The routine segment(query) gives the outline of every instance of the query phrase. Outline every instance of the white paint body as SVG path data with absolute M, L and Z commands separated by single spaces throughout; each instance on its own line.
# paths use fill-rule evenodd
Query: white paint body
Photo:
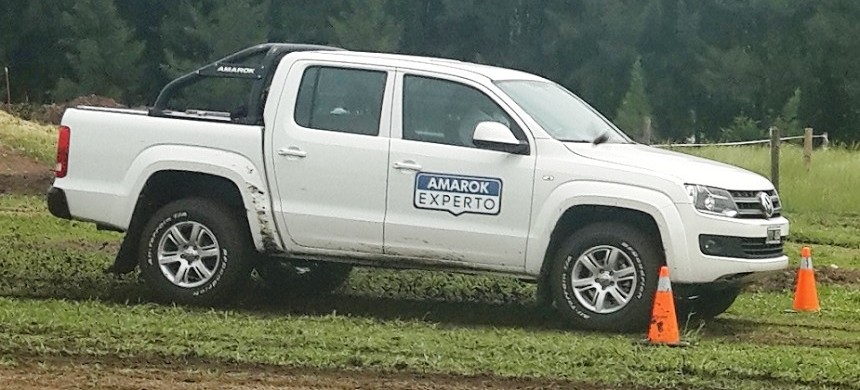
M 157 117 L 127 110 L 69 109 L 62 123 L 72 129 L 68 177 L 56 180 L 54 186 L 65 191 L 72 217 L 126 230 L 129 226 L 138 196 L 150 176 L 164 170 L 199 172 L 223 177 L 234 183 L 242 194 L 252 235 L 258 250 L 274 250 L 291 257 L 359 261 L 369 264 L 495 272 L 528 279 L 539 277 L 553 230 L 565 210 L 578 205 L 598 205 L 627 208 L 647 213 L 656 221 L 674 283 L 708 283 L 730 275 L 778 270 L 787 267 L 788 258 L 746 259 L 706 256 L 699 250 L 699 234 L 764 238 L 769 227 L 778 227 L 784 237 L 790 228 L 786 218 L 744 219 L 707 215 L 695 210 L 683 186 L 690 183 L 742 191 L 772 191 L 773 185 L 764 177 L 732 166 L 636 144 L 565 143 L 552 138 L 524 110 L 494 84 L 495 80 L 544 80 L 536 76 L 517 71 L 439 59 L 351 52 L 296 52 L 284 57 L 275 73 L 264 113 L 265 127 Z M 406 140 L 402 139 L 403 75 L 414 74 L 455 81 L 476 88 L 497 102 L 524 130 L 531 151 L 527 155 Z M 373 137 L 303 128 L 294 121 L 294 106 L 304 67 L 326 65 L 388 71 L 379 136 Z M 498 214 L 454 213 L 414 207 L 415 175 L 419 172 L 500 179 L 502 186 Z M 264 243 L 263 231 L 274 232 L 275 242 Z

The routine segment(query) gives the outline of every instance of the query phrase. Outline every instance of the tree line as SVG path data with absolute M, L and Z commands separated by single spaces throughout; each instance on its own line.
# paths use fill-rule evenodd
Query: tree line
M 860 139 L 856 124 L 860 118 L 860 25 L 860 2 L 853 0 L 792 1 L 788 0 L 219 0 L 5 0 L 0 3 L 0 65 L 9 67 L 14 102 L 61 102 L 80 95 L 95 94 L 114 98 L 129 105 L 151 105 L 161 87 L 174 77 L 244 47 L 268 41 L 328 44 L 353 49 L 445 57 L 520 69 L 548 77 L 574 91 L 632 135 L 640 138 L 647 119 L 654 139 L 683 139 L 695 134 L 715 141 L 760 138 L 769 126 L 777 125 L 787 134 L 798 134 L 806 125 L 830 133 L 831 138 L 851 142 Z

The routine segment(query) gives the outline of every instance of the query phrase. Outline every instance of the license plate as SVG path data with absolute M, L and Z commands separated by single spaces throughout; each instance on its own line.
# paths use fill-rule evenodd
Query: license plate
M 767 230 L 766 244 L 779 244 L 781 241 L 781 229 L 778 227 L 768 227 Z

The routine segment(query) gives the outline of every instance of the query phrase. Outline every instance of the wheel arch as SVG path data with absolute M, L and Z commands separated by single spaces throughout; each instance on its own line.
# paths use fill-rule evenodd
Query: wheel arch
M 270 219 L 266 219 L 257 203 L 266 200 L 260 199 L 259 191 L 254 185 L 248 185 L 242 192 L 240 185 L 227 175 L 196 170 L 163 169 L 154 172 L 146 179 L 137 195 L 129 223 L 129 232 L 147 222 L 147 217 L 159 208 L 175 200 L 192 197 L 200 197 L 214 200 L 225 204 L 240 218 L 252 237 L 256 251 L 276 251 L 280 249 L 280 245 L 274 237 L 274 226 L 267 226 Z
M 679 259 L 684 252 L 678 249 L 679 245 L 686 245 L 681 219 L 671 199 L 665 194 L 646 188 L 603 182 L 570 182 L 558 187 L 546 200 L 534 218 L 533 233 L 530 238 L 525 272 L 538 275 L 539 282 L 543 281 L 554 253 L 563 241 L 578 230 L 595 222 L 615 221 L 631 225 L 658 239 L 663 262 L 673 270 L 685 271 L 689 265 Z
M 652 216 L 640 210 L 613 206 L 586 204 L 574 206 L 566 210 L 559 219 L 551 234 L 544 257 L 545 259 L 541 267 L 541 277 L 545 276 L 548 271 L 550 259 L 566 239 L 577 231 L 598 222 L 617 222 L 632 226 L 649 236 L 657 238 L 661 243 L 657 249 L 663 257 L 660 262 L 665 264 L 665 251 L 662 244 L 662 240 L 658 225 Z
M 283 251 L 271 210 L 271 199 L 268 193 L 264 173 L 256 164 L 244 156 L 226 151 L 182 145 L 157 145 L 142 152 L 130 167 L 123 187 L 129 189 L 120 219 L 125 221 L 130 230 L 144 218 L 148 209 L 149 199 L 155 199 L 162 205 L 169 201 L 190 196 L 198 196 L 223 201 L 243 212 L 255 246 L 258 251 L 275 252 Z

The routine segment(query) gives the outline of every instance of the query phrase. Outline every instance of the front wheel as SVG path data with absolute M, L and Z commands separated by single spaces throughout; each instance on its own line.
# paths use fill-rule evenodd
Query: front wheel
M 207 199 L 191 198 L 172 202 L 159 209 L 142 230 L 140 264 L 142 276 L 158 298 L 171 302 L 203 306 L 225 303 L 243 286 L 250 276 L 249 260 L 252 247 L 247 229 L 237 216 L 222 204 Z
M 610 222 L 592 224 L 573 233 L 560 247 L 553 260 L 549 282 L 555 307 L 572 325 L 582 328 L 604 331 L 630 331 L 644 329 L 648 322 L 658 277 L 658 267 L 662 264 L 658 243 L 639 230 L 623 224 Z

